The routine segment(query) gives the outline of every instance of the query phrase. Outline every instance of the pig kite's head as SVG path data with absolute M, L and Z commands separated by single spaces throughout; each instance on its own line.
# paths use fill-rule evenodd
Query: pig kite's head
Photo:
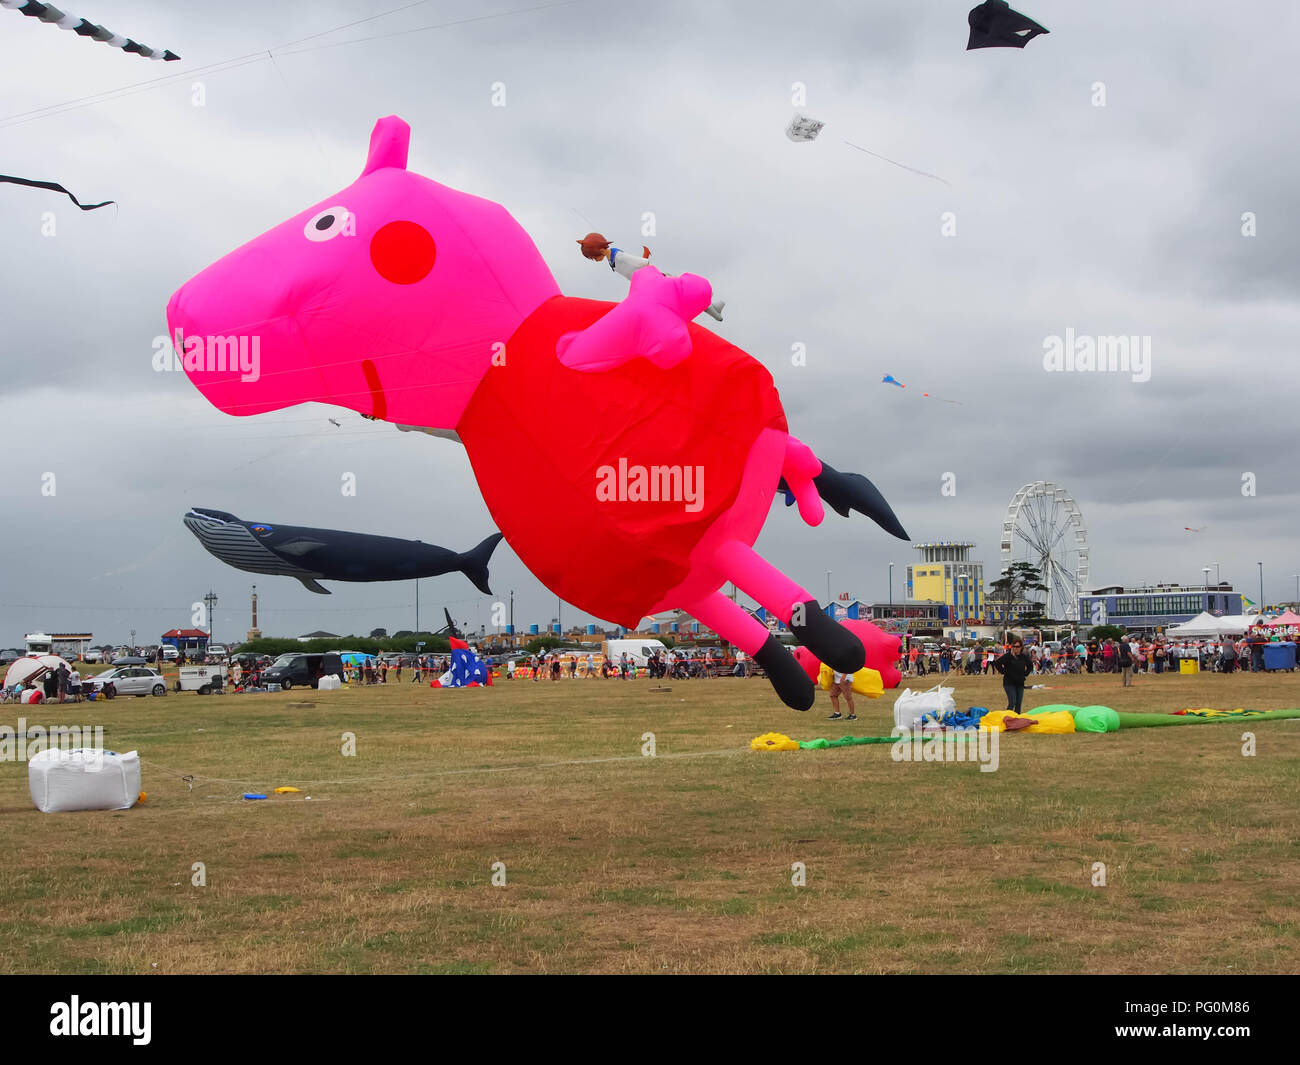
M 214 405 L 230 414 L 252 415 L 310 401 L 332 403 L 392 422 L 453 429 L 473 392 L 520 323 L 559 288 L 529 237 L 501 205 L 438 184 L 406 169 L 410 126 L 392 115 L 376 122 L 363 175 L 347 188 L 235 250 L 188 281 L 172 297 L 166 309 L 171 336 L 190 379 Z

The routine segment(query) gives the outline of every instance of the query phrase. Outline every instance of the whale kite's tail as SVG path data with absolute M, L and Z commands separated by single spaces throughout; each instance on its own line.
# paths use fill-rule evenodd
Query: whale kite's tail
M 460 555 L 458 569 L 484 594 L 490 595 L 488 564 L 495 547 L 504 537 L 499 531 L 489 536 L 473 549 Z

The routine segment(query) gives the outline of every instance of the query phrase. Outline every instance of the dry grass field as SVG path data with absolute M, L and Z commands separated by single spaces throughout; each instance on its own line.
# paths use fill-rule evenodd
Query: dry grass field
M 0 762 L 0 973 L 1029 972 L 1282 973 L 1300 970 L 1300 721 L 1217 724 L 1092 735 L 1004 737 L 997 773 L 973 765 L 894 762 L 889 745 L 753 754 L 748 740 L 771 729 L 802 738 L 889 734 L 894 693 L 859 703 L 859 722 L 828 722 L 825 697 L 804 716 L 782 707 L 762 680 L 674 681 L 666 694 L 645 681 L 503 682 L 491 690 L 435 691 L 406 683 L 338 692 L 202 697 L 190 693 L 34 710 L 30 725 L 104 724 L 106 747 L 141 752 L 147 801 L 129 812 L 42 815 L 30 805 L 25 763 Z M 1053 678 L 1055 690 L 1028 692 L 1027 705 L 1104 703 L 1121 710 L 1300 706 L 1300 674 L 1142 678 L 1127 691 L 1112 677 Z M 956 678 L 958 705 L 1002 706 L 996 679 Z M 302 794 L 247 802 L 242 793 L 297 785 Z M 1106 863 L 1107 886 L 1092 886 L 1095 862 Z M 356 757 L 342 756 L 343 733 L 355 733 Z M 641 756 L 644 733 L 654 733 L 657 757 Z M 192 885 L 194 862 L 204 862 L 207 886 Z M 1242 755 L 1244 731 L 1255 733 L 1257 754 Z M 793 863 L 804 863 L 807 885 L 793 886 Z M 16 726 L 19 708 L 4 706 L 0 722 Z M 504 885 L 493 885 L 493 863 L 504 863 Z

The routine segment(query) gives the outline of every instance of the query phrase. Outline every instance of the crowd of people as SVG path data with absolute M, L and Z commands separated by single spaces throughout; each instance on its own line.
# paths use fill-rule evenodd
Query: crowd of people
M 1066 641 L 1057 646 L 1030 644 L 1025 652 L 1031 663 L 1031 674 L 1122 673 L 1121 659 L 1127 657 L 1134 674 L 1178 673 L 1184 660 L 1197 661 L 1199 670 L 1208 672 L 1263 671 L 1265 637 L 1247 636 L 1237 640 L 1179 641 L 1132 637 L 1117 639 Z M 1012 644 L 965 647 L 944 645 L 927 649 L 914 642 L 900 657 L 898 668 L 906 677 L 922 677 L 930 674 L 956 672 L 971 675 L 992 673 L 997 660 Z
M 1178 673 L 1184 661 L 1195 661 L 1199 671 L 1230 673 L 1238 671 L 1265 671 L 1264 649 L 1270 638 L 1262 635 L 1248 635 L 1238 640 L 1176 641 L 1125 636 L 1118 639 L 1067 641 L 1056 646 L 1032 644 L 1027 649 L 1021 636 L 1013 636 L 1002 646 L 953 647 L 945 644 L 932 651 L 914 644 L 900 656 L 899 668 L 907 677 L 919 677 L 936 672 L 942 675 L 955 671 L 970 674 L 994 672 L 1002 676 L 1008 710 L 1021 711 L 1026 683 L 1033 675 L 1087 672 L 1120 675 L 1122 687 L 1131 686 L 1134 674 Z M 837 702 L 832 718 L 840 717 Z
M 505 672 L 507 679 L 522 678 L 537 681 L 544 679 L 557 681 L 565 677 L 572 679 L 603 678 L 629 679 L 644 676 L 654 679 L 685 679 L 726 675 L 747 676 L 747 660 L 743 652 L 736 651 L 734 659 L 727 659 L 709 647 L 693 654 L 676 651 L 655 651 L 642 666 L 625 651 L 613 659 L 592 652 L 552 651 L 506 661 Z
M 61 661 L 57 668 L 43 667 L 22 682 L 16 683 L 0 691 L 0 702 L 21 702 L 26 691 L 39 690 L 41 701 L 62 703 L 69 702 L 79 703 L 94 689 L 105 698 L 113 698 L 117 693 L 111 681 L 100 684 L 96 690 L 88 681 L 84 685 L 82 674 L 75 664 L 71 665 Z

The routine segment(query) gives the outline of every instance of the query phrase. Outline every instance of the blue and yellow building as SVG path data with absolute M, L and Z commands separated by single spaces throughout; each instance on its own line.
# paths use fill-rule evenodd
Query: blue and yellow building
M 938 541 L 914 544 L 914 549 L 921 553 L 921 561 L 907 566 L 906 595 L 907 600 L 926 600 L 945 604 L 948 609 L 948 619 L 953 624 L 982 622 L 985 614 L 983 578 L 983 563 L 970 559 L 970 551 L 977 545 L 964 541 Z

